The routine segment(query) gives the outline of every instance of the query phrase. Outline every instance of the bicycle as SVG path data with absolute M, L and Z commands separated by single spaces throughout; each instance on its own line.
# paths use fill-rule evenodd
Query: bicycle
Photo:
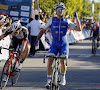
M 67 65 L 67 57 L 53 56 L 48 56 L 44 55 L 44 58 L 43 63 L 45 63 L 45 58 L 46 58 L 50 57 L 54 59 L 52 69 L 52 73 L 51 80 L 50 87 L 47 87 L 47 89 L 54 90 L 59 90 L 59 89 L 61 78 L 60 74 L 61 76 L 61 69 L 60 60 L 61 58 L 66 59 L 66 67 Z
M 96 42 L 96 38 L 94 38 L 93 41 L 94 41 L 92 50 L 92 54 L 96 55 L 94 54 L 96 54 L 96 50 L 98 47 Z
M 20 74 L 20 70 L 19 70 L 15 67 L 18 66 L 19 61 L 17 57 L 20 53 L 19 50 L 20 52 L 19 48 L 21 47 L 18 47 L 16 51 L 14 49 L 10 49 L 2 47 L 0 47 L 0 52 L 1 54 L 1 49 L 5 49 L 10 51 L 11 52 L 9 56 L 9 57 L 5 63 L 2 71 L 0 85 L 1 85 L 1 89 L 5 88 L 7 84 L 9 79 L 11 78 L 9 77 L 13 77 L 11 79 L 12 85 L 15 85 L 17 82 Z M 6 81 L 3 80 L 6 75 Z
M 93 49 L 93 53 L 95 56 L 96 52 L 96 48 L 97 49 L 95 40 L 94 39 Z

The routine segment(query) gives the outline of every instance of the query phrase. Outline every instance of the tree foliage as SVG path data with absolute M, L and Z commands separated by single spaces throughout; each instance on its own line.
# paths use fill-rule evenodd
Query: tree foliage
M 83 16 L 84 17 L 88 17 L 86 16 L 91 17 L 92 15 L 92 3 L 91 5 L 90 0 L 40 0 L 39 3 L 39 5 L 43 12 L 47 12 L 48 15 L 52 14 L 52 12 L 55 8 L 56 3 L 61 2 L 63 2 L 66 6 L 65 16 L 68 15 L 72 17 L 73 17 L 73 13 L 72 15 L 73 12 L 77 12 L 79 17 Z M 98 18 L 98 15 L 99 11 L 98 10 L 99 4 L 95 3 L 94 17 L 97 18 Z

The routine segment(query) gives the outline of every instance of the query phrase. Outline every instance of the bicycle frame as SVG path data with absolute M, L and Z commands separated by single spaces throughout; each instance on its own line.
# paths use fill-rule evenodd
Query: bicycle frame
M 17 57 L 16 57 L 17 55 L 19 55 L 19 52 L 18 51 L 14 51 L 13 49 L 3 48 L 3 47 L 0 47 L 0 53 L 1 53 L 1 49 L 5 49 L 10 51 L 10 54 L 8 60 L 5 63 L 4 67 L 3 66 L 2 75 L 1 75 L 1 89 L 4 88 L 7 85 L 7 83 L 10 77 L 10 75 L 12 77 L 14 76 L 14 73 L 13 73 L 14 72 L 15 66 L 14 64 L 16 64 L 18 61 Z M 7 81 L 6 82 L 3 82 L 2 78 L 3 79 L 4 75 L 7 75 Z M 13 59 L 14 59 L 14 62 L 13 62 Z M 15 63 L 13 64 L 13 63 Z M 16 56 L 15 55 L 16 55 Z
M 67 64 L 67 58 L 66 57 L 52 56 L 45 56 L 44 54 L 44 58 L 43 62 L 45 63 L 45 59 L 46 57 L 50 57 L 54 59 L 53 63 L 52 72 L 52 76 L 51 83 L 50 90 L 59 90 L 59 82 L 61 81 L 60 77 L 61 71 L 60 62 L 60 58 L 66 59 L 66 66 Z

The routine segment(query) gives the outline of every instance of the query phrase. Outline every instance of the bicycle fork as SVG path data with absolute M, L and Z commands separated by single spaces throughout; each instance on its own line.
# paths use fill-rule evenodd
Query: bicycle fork
M 54 85 L 58 86 L 56 85 L 58 85 L 58 80 L 59 82 L 58 77 L 58 68 L 59 64 L 56 58 L 55 62 L 55 66 L 54 77 Z

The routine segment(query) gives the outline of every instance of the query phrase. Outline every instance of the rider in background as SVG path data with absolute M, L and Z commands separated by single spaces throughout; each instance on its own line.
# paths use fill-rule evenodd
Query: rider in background
M 91 51 L 92 55 L 94 52 L 93 47 L 94 49 L 95 39 L 97 40 L 97 47 L 99 47 L 99 28 L 98 23 L 95 19 L 91 29 L 90 38 L 91 40 L 91 34 L 92 36 L 92 53 Z M 93 36 L 92 34 L 93 32 Z
M 65 62 L 65 57 L 68 57 L 69 53 L 69 47 L 67 46 L 69 46 L 66 36 L 67 38 L 66 34 L 67 36 L 67 31 L 68 27 L 73 28 L 71 29 L 81 31 L 81 28 L 79 20 L 77 16 L 77 14 L 75 11 L 73 14 L 75 18 L 76 22 L 76 25 L 69 20 L 68 20 L 64 18 L 63 17 L 65 12 L 65 8 L 66 8 L 64 4 L 62 2 L 58 2 L 60 3 L 56 4 L 56 8 L 55 6 L 57 17 L 53 17 L 49 19 L 47 23 L 44 27 L 40 32 L 37 38 L 35 43 L 37 43 L 40 38 L 43 34 L 48 28 L 51 28 L 51 31 L 53 39 L 52 43 L 48 52 L 48 55 L 52 56 L 56 56 L 59 50 L 60 50 L 60 57 L 63 57 L 64 59 L 61 58 L 60 60 L 61 62 L 61 80 L 60 84 L 63 85 L 67 84 L 66 83 L 65 75 L 66 73 L 67 68 Z M 48 59 L 47 68 L 47 84 L 45 85 L 47 88 L 50 87 L 51 78 L 52 72 L 52 64 L 54 59 L 49 57 Z

